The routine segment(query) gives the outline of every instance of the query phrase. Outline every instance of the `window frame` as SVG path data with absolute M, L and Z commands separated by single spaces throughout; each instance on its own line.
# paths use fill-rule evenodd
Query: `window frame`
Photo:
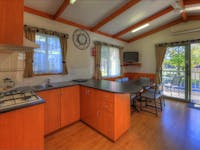
M 114 78 L 122 76 L 121 73 L 121 68 L 122 70 L 120 62 L 119 64 L 119 69 L 120 67 L 119 74 L 120 75 L 106 76 L 102 76 L 102 69 L 101 72 L 101 78 L 103 79 Z M 120 49 L 116 47 L 113 48 L 117 48 L 119 53 L 119 62 L 121 61 L 120 58 Z M 109 51 L 111 47 L 112 49 L 112 46 L 106 45 L 101 45 L 103 46 L 107 46 L 109 49 Z M 100 54 L 101 59 L 99 60 L 102 60 L 102 46 L 101 49 L 101 56 Z M 101 61 L 100 63 L 100 70 L 101 68 Z M 110 69 L 110 66 L 109 67 Z M 108 71 L 109 73 L 109 70 Z
M 34 69 L 33 70 L 33 76 L 43 76 L 56 75 L 62 75 L 63 73 L 63 69 L 62 71 L 61 73 L 50 73 L 50 72 L 48 73 L 44 73 L 38 74 L 34 72 Z M 34 68 L 34 56 L 35 50 L 34 48 L 33 53 L 33 59 L 32 68 Z M 59 38 L 58 36 L 54 35 L 52 35 L 44 33 L 40 33 L 38 32 L 40 34 L 45 34 L 51 36 L 55 36 Z M 62 68 L 63 68 L 63 58 L 62 60 L 62 64 L 61 62 Z M 61 49 L 61 56 L 62 54 L 62 47 Z M 37 33 L 35 34 L 35 38 L 36 40 L 36 35 Z M 62 55 L 62 57 L 63 57 L 63 56 Z

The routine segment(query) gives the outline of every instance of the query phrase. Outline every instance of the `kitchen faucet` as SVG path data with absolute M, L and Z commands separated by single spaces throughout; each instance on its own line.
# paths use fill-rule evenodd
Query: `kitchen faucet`
M 48 78 L 46 84 L 47 86 L 50 85 L 50 80 L 51 82 L 50 78 Z

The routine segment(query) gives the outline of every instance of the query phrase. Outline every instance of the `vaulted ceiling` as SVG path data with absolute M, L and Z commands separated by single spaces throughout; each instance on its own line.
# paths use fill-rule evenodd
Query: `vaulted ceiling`
M 70 4 L 70 0 L 25 0 L 25 6 L 24 11 L 47 18 L 51 19 L 67 24 L 83 29 L 88 30 L 127 42 L 132 42 L 139 39 L 172 26 L 185 21 L 192 20 L 200 20 L 200 10 L 184 11 L 180 10 L 192 6 L 200 6 L 200 0 L 76 0 L 75 4 Z M 133 33 L 130 31 L 148 23 L 150 25 L 143 29 Z M 177 9 L 174 3 L 177 4 L 180 9 Z

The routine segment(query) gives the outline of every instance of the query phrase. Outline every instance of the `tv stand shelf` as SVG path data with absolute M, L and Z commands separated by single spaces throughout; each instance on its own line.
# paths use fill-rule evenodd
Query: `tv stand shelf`
M 141 63 L 139 62 L 134 62 L 130 63 L 124 63 L 123 66 L 141 66 Z

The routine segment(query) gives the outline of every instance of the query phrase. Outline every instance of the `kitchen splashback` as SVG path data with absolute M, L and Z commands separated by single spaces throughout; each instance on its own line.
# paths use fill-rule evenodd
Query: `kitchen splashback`
M 0 53 L 0 87 L 3 86 L 3 79 L 8 77 L 9 78 L 10 78 L 16 82 L 17 81 L 19 82 L 23 80 L 24 64 L 24 53 L 18 52 L 3 52 L 5 53 Z

